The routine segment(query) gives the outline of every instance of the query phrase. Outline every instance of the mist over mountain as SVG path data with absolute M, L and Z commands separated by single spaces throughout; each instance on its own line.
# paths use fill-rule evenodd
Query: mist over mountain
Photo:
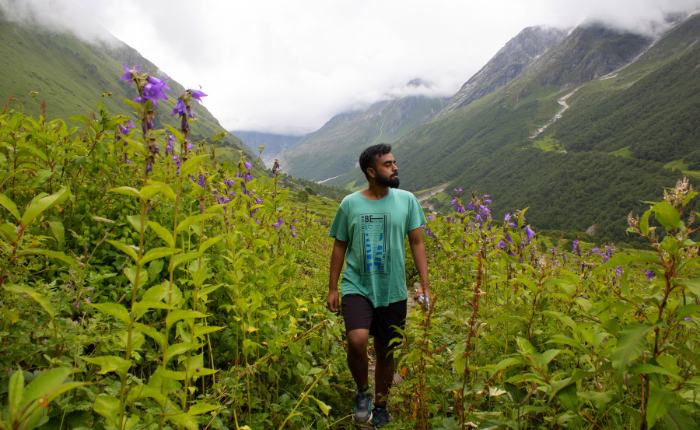
M 230 133 L 238 137 L 255 153 L 259 153 L 259 146 L 263 146 L 264 150 L 262 154 L 262 160 L 266 165 L 271 166 L 277 156 L 282 153 L 290 149 L 304 137 L 299 136 L 275 134 L 252 131 L 230 131 Z
M 343 113 L 336 115 L 317 131 L 308 134 L 289 150 L 281 155 L 281 159 L 289 174 L 316 181 L 322 181 L 346 173 L 355 167 L 360 153 L 363 148 L 372 144 L 395 142 L 417 125 L 430 121 L 442 108 L 446 100 L 438 97 L 429 97 L 425 95 L 412 95 L 378 101 L 365 110 Z M 413 80 L 406 86 L 413 87 L 427 87 L 427 84 L 419 80 Z

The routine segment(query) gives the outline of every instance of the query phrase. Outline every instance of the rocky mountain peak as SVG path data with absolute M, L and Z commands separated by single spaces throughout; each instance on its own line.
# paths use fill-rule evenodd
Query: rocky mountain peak
M 540 26 L 532 26 L 524 29 L 507 43 L 485 66 L 469 79 L 444 107 L 437 117 L 441 116 L 482 98 L 516 78 L 534 61 L 564 40 L 568 34 L 569 30 Z

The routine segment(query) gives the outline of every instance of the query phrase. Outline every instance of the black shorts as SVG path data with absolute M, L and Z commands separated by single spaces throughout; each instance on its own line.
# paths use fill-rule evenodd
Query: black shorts
M 348 294 L 341 297 L 341 310 L 344 318 L 346 333 L 356 329 L 368 329 L 370 335 L 375 337 L 375 341 L 379 341 L 383 346 L 388 346 L 392 349 L 400 344 L 396 343 L 389 345 L 390 341 L 394 338 L 403 338 L 392 326 L 396 326 L 405 329 L 405 323 L 407 312 L 407 300 L 391 303 L 387 306 L 374 308 L 370 300 L 359 294 Z

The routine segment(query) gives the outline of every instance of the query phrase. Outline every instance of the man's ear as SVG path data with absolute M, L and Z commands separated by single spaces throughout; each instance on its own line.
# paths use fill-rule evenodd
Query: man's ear
M 375 178 L 376 176 L 376 172 L 374 168 L 372 167 L 368 167 L 367 169 L 367 173 L 370 178 Z

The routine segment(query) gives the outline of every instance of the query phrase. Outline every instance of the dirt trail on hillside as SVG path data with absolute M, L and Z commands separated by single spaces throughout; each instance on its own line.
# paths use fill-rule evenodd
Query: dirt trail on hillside
M 558 104 L 562 107 L 558 113 L 544 125 L 535 132 L 530 138 L 531 139 L 535 138 L 541 133 L 549 126 L 557 120 L 561 118 L 564 112 L 569 109 L 569 105 L 566 102 L 567 99 L 579 90 L 583 86 L 579 86 L 571 92 L 557 100 Z

